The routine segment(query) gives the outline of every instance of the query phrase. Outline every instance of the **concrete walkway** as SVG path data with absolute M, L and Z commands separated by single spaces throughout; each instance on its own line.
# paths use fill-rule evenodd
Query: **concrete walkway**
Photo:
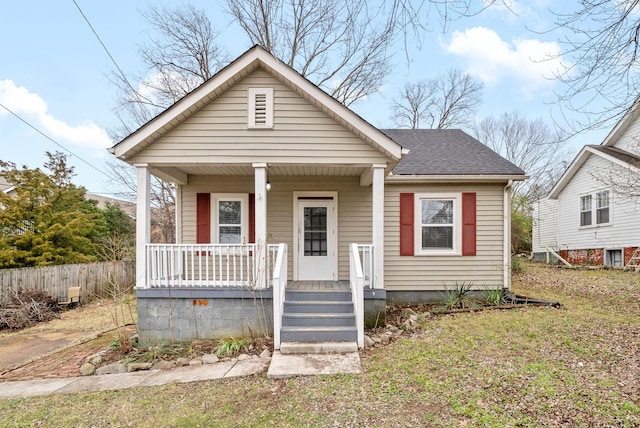
M 239 361 L 224 361 L 213 364 L 180 367 L 167 370 L 153 370 L 128 373 L 61 378 L 48 378 L 20 381 L 0 382 L 0 399 L 10 399 L 32 397 L 46 395 L 124 389 L 143 386 L 154 386 L 172 383 L 183 383 L 253 375 L 263 373 L 268 369 L 268 378 L 282 378 L 296 376 L 347 373 L 358 374 L 362 372 L 358 353 L 336 354 L 307 354 L 285 355 L 275 352 L 272 358 L 257 358 Z

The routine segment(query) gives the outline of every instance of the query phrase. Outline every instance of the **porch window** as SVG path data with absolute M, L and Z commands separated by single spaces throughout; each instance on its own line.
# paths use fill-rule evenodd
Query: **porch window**
M 247 243 L 248 219 L 248 195 L 232 195 L 216 194 L 212 199 L 212 222 L 215 226 L 212 230 L 212 242 L 222 244 L 242 244 Z
M 434 194 L 416 194 L 416 211 L 415 215 L 417 222 L 415 232 L 416 254 L 426 254 L 430 255 L 445 254 L 459 254 L 460 250 L 461 223 L 460 204 L 460 195 Z

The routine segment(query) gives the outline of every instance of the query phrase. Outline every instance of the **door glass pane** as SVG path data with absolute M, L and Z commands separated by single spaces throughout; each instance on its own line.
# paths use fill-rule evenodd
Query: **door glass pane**
M 304 207 L 304 256 L 327 256 L 327 207 Z

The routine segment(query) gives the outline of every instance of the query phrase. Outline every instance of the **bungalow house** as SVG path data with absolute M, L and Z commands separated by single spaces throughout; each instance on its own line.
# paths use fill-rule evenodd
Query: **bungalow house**
M 254 47 L 148 123 L 110 149 L 116 157 L 138 168 L 137 230 L 137 292 L 140 340 L 148 342 L 260 334 L 273 335 L 275 348 L 289 342 L 350 341 L 362 346 L 364 325 L 383 321 L 385 304 L 438 300 L 446 286 L 465 281 L 479 287 L 509 288 L 510 253 L 510 201 L 512 181 L 526 179 L 523 171 L 460 130 L 378 130 L 259 46 Z M 150 173 L 176 183 L 176 245 L 149 244 L 149 189 Z
M 551 249 L 571 264 L 626 266 L 640 245 L 640 233 L 638 203 L 637 197 L 632 197 L 633 188 L 640 189 L 640 109 L 636 102 L 615 126 L 600 145 L 588 145 L 583 148 L 547 196 L 534 205 L 533 244 L 533 255 L 537 260 L 553 259 Z

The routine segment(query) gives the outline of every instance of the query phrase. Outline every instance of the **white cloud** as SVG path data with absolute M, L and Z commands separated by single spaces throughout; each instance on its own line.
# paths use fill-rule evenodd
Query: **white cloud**
M 112 142 L 103 128 L 90 121 L 74 126 L 55 118 L 47 112 L 48 108 L 46 102 L 37 94 L 29 92 L 27 88 L 18 86 L 11 80 L 0 80 L 0 102 L 15 113 L 23 118 L 46 134 L 62 144 L 66 142 L 85 147 L 104 148 L 111 146 Z M 0 108 L 0 115 L 8 112 Z
M 447 51 L 465 58 L 468 64 L 468 72 L 478 77 L 488 84 L 503 82 L 506 78 L 511 83 L 516 83 L 525 94 L 530 96 L 534 92 L 550 88 L 554 84 L 553 77 L 562 70 L 562 65 L 567 63 L 556 57 L 561 51 L 560 46 L 554 42 L 544 42 L 537 39 L 529 39 L 515 38 L 510 42 L 505 41 L 494 31 L 485 27 L 473 27 L 462 32 L 456 31 L 452 34 L 451 41 L 443 46 Z

